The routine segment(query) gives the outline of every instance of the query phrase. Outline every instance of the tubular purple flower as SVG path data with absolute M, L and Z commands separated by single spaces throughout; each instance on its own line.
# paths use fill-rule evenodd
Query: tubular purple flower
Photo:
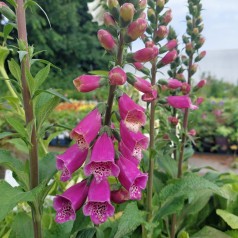
M 104 16 L 104 24 L 107 26 L 115 26 L 116 24 L 116 23 L 113 17 L 109 12 L 105 12 L 103 18 Z
M 111 85 L 122 85 L 126 82 L 127 78 L 127 76 L 123 69 L 122 68 L 117 66 L 118 67 L 114 67 L 111 71 L 110 69 L 109 76 L 109 81 Z
M 169 96 L 167 99 L 168 104 L 173 107 L 176 108 L 182 109 L 189 108 L 193 110 L 196 110 L 198 107 L 197 106 L 192 104 L 191 99 L 190 100 L 189 96 L 185 95 L 183 96 Z
M 161 27 L 160 25 L 156 32 L 156 38 L 157 40 L 161 40 L 165 38 L 165 36 L 166 38 L 168 34 L 168 30 L 166 26 L 162 25 Z
M 163 15 L 161 20 L 161 24 L 167 25 L 172 19 L 172 10 L 170 9 L 166 11 Z
M 76 141 L 78 145 L 81 150 L 88 149 L 90 145 L 90 143 L 94 140 L 98 133 L 101 127 L 101 115 L 98 109 L 97 108 L 92 111 L 84 118 L 80 121 L 76 127 L 71 131 L 70 136 L 70 137 Z
M 132 153 L 132 156 L 136 157 L 139 160 L 143 159 L 142 158 L 142 150 L 143 150 L 147 149 L 149 141 L 149 139 L 144 135 L 140 132 L 134 133 L 136 132 L 129 131 L 123 121 L 121 121 L 120 124 L 120 132 L 121 138 L 123 142 L 126 146 Z
M 120 98 L 119 101 L 119 111 L 121 118 L 124 122 L 127 128 L 132 131 L 137 132 L 138 132 L 141 126 L 145 125 L 146 119 L 145 113 L 145 109 L 140 106 L 133 101 L 128 95 L 124 93 Z
M 177 58 L 177 51 L 175 50 L 171 50 L 173 51 L 168 52 L 160 61 L 157 66 L 159 68 L 171 63 Z
M 108 217 L 113 216 L 115 210 L 110 201 L 110 188 L 109 184 L 107 180 L 103 180 L 99 183 L 94 179 L 93 179 L 90 185 L 89 190 L 87 203 L 85 204 L 83 208 L 83 212 L 85 216 L 90 216 L 91 219 L 93 223 L 98 225 L 99 224 L 104 223 L 107 219 Z
M 130 198 L 129 193 L 125 188 L 121 187 L 120 189 L 111 191 L 111 201 L 117 204 L 120 204 L 125 202 L 129 200 Z
M 109 137 L 107 133 L 103 133 L 97 140 L 93 147 L 92 152 L 89 163 L 84 167 L 84 171 L 86 176 L 93 174 L 95 178 L 98 183 L 105 179 L 109 176 L 113 176 L 117 177 L 119 173 L 119 169 L 115 162 L 114 163 L 115 153 L 114 146 L 111 137 Z
M 175 39 L 171 40 L 167 43 L 167 44 L 160 48 L 160 53 L 163 53 L 167 51 L 171 51 L 175 48 L 177 47 L 177 40 Z
M 61 170 L 62 172 L 61 177 L 61 181 L 65 182 L 66 181 L 70 179 L 73 172 L 80 168 L 85 161 L 88 153 L 88 149 L 82 150 L 79 149 L 77 144 L 74 144 L 63 153 L 64 154 L 58 155 L 56 156 L 57 160 L 56 159 L 56 164 L 57 170 Z
M 132 162 L 137 166 L 138 166 L 141 160 L 141 158 L 139 159 L 134 156 L 132 156 L 132 151 L 130 151 L 124 143 L 123 141 L 120 141 L 119 146 L 119 151 L 124 157 Z
M 118 178 L 120 182 L 125 189 L 129 191 L 129 193 L 130 199 L 135 200 L 140 200 L 142 195 L 141 189 L 145 189 L 148 178 L 148 175 L 140 171 L 135 164 L 130 161 L 122 156 L 121 155 L 118 161 L 117 159 L 117 163 L 120 169 L 120 173 Z
M 79 210 L 84 203 L 87 197 L 89 188 L 86 180 L 83 180 L 83 181 L 75 185 L 74 185 L 65 191 L 62 195 L 58 195 L 54 198 L 53 205 L 53 206 L 57 213 L 56 216 L 55 221 L 58 223 L 62 223 L 66 222 L 70 220 L 75 220 L 76 216 L 76 211 Z
M 116 43 L 113 37 L 108 31 L 101 29 L 98 32 L 97 36 L 98 36 L 99 41 L 103 48 L 109 51 L 115 51 L 116 49 Z
M 142 96 L 142 100 L 146 102 L 151 102 L 156 99 L 157 99 L 158 94 L 156 89 L 152 89 L 152 91 L 150 92 L 144 93 Z
M 177 89 L 181 87 L 182 86 L 182 82 L 176 79 L 171 78 L 171 79 L 168 80 L 167 88 L 168 87 L 170 89 Z
M 198 97 L 195 103 L 195 105 L 199 106 L 199 105 L 203 103 L 204 99 L 203 97 Z
M 77 90 L 81 92 L 89 92 L 94 90 L 102 86 L 105 82 L 101 81 L 101 76 L 91 75 L 83 75 L 79 77 L 78 77 L 72 81 Z
M 152 91 L 152 87 L 151 83 L 144 79 L 140 77 L 136 76 L 133 75 L 128 73 L 127 75 L 128 77 L 128 82 L 132 85 L 138 90 L 141 92 L 146 93 L 148 93 Z

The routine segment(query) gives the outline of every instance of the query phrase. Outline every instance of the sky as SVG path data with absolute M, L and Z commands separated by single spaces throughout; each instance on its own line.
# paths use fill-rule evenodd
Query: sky
M 206 39 L 206 43 L 204 45 L 204 49 L 209 50 L 237 49 L 238 49 L 238 0 L 202 0 L 203 9 L 202 16 L 204 23 L 204 29 L 203 34 Z M 173 20 L 171 24 L 176 30 L 177 33 L 181 36 L 185 31 L 186 26 L 185 21 L 185 15 L 188 11 L 186 5 L 187 7 L 187 0 L 170 0 L 167 5 L 169 7 L 173 10 Z

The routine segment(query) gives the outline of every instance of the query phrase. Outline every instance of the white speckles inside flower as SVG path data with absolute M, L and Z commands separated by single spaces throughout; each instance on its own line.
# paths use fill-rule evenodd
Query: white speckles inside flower
M 137 143 L 134 148 L 132 155 L 135 157 L 140 161 L 142 158 L 142 146 L 141 148 L 140 144 Z
M 97 182 L 101 182 L 104 178 L 108 178 L 107 177 L 112 175 L 111 168 L 111 162 L 92 162 L 91 166 L 90 167 L 90 173 L 94 175 Z
M 56 219 L 57 222 L 61 223 L 65 222 L 69 220 L 72 220 L 74 215 L 74 211 L 71 206 L 71 203 L 69 202 L 64 202 L 60 208 L 57 212 Z
M 129 191 L 130 195 L 130 199 L 134 200 L 133 199 L 137 200 L 141 199 L 141 194 L 142 196 L 141 189 L 135 184 L 134 184 L 130 187 Z
M 107 218 L 107 202 L 93 202 L 95 203 L 90 203 L 90 205 L 89 209 L 91 214 L 90 215 L 93 219 L 94 220 L 98 220 L 100 224 L 101 223 L 105 222 Z
M 70 173 L 66 167 L 64 166 L 62 170 L 62 172 L 61 177 L 62 181 L 67 181 L 70 176 Z

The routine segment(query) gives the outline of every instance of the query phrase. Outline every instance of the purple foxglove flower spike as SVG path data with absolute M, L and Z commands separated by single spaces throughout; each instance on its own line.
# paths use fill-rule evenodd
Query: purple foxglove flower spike
M 130 42 L 136 40 L 138 38 L 143 35 L 147 27 L 147 22 L 146 20 L 142 18 L 138 18 L 137 20 L 131 23 L 128 27 L 127 32 L 127 36 L 129 36 L 129 38 L 125 41 Z
M 117 163 L 120 169 L 120 173 L 118 178 L 121 184 L 129 191 L 130 199 L 135 200 L 140 200 L 142 195 L 141 189 L 145 189 L 148 178 L 148 175 L 140 171 L 135 164 L 130 161 L 122 156 L 117 161 Z
M 140 106 L 133 101 L 127 94 L 124 94 L 120 97 L 119 102 L 119 112 L 122 120 L 124 120 L 124 122 L 128 129 L 132 131 L 137 132 L 139 131 L 140 127 L 144 125 L 146 121 L 145 110 L 145 109 Z
M 113 216 L 115 210 L 110 201 L 110 188 L 109 184 L 107 180 L 103 180 L 99 183 L 94 179 L 93 179 L 90 185 L 89 190 L 87 203 L 85 204 L 83 208 L 83 212 L 85 216 L 90 216 L 90 217 L 94 224 L 99 224 L 104 223 L 107 219 L 108 217 Z
M 139 161 L 140 160 L 142 159 L 142 150 L 143 150 L 147 149 L 148 145 L 149 139 L 140 132 L 134 133 L 136 132 L 129 131 L 123 121 L 121 121 L 120 124 L 120 130 L 121 138 L 124 143 L 128 149 L 132 152 L 132 156 L 136 157 Z
M 135 62 L 147 62 L 152 60 L 156 58 L 159 52 L 158 48 L 155 46 L 153 47 L 147 47 L 137 51 L 135 53 L 129 54 L 127 56 L 127 61 L 132 63 Z
M 122 186 L 120 189 L 111 191 L 111 201 L 117 204 L 120 204 L 125 202 L 129 200 L 130 198 L 129 192 L 124 188 Z
M 177 89 L 181 87 L 182 86 L 182 82 L 176 79 L 172 79 L 172 78 L 168 80 L 167 88 L 168 87 L 170 89 Z
M 81 120 L 75 128 L 71 131 L 70 135 L 72 139 L 76 140 L 76 141 L 78 145 L 81 150 L 88 149 L 90 145 L 90 143 L 94 140 L 98 133 L 100 129 L 101 125 L 101 115 L 98 109 L 95 109 L 89 113 L 86 117 Z
M 126 80 L 138 90 L 141 92 L 146 93 L 150 92 L 152 91 L 152 87 L 151 83 L 144 79 L 140 77 L 132 75 L 133 74 L 128 73 L 127 76 L 128 76 L 128 80 Z
M 114 146 L 112 140 L 108 135 L 106 132 L 99 137 L 94 145 L 90 159 L 89 163 L 84 167 L 84 171 L 86 176 L 93 174 L 95 178 L 98 183 L 109 176 L 113 176 L 117 177 L 119 173 L 119 169 L 115 162 L 114 163 L 115 153 Z
M 56 216 L 55 221 L 58 223 L 62 223 L 66 222 L 70 220 L 75 220 L 76 216 L 76 211 L 79 210 L 84 203 L 87 197 L 89 188 L 86 180 L 83 180 L 83 181 L 75 185 L 74 185 L 68 189 L 61 195 L 57 195 L 54 199 L 53 206 L 57 213 Z
M 88 153 L 88 149 L 82 150 L 79 149 L 77 144 L 74 144 L 63 153 L 64 154 L 58 155 L 56 156 L 57 160 L 56 161 L 56 166 L 58 170 L 62 170 L 61 179 L 61 181 L 65 182 L 66 181 L 70 179 L 73 172 L 80 168 L 85 161 Z
M 197 106 L 192 104 L 191 99 L 186 95 L 182 96 L 169 96 L 167 99 L 168 104 L 173 107 L 176 108 L 182 109 L 189 108 L 193 110 L 196 110 L 198 107 Z
M 111 85 L 122 85 L 126 82 L 127 78 L 127 76 L 123 69 L 122 68 L 117 66 L 118 67 L 114 67 L 111 71 L 110 69 L 109 76 L 109 81 Z

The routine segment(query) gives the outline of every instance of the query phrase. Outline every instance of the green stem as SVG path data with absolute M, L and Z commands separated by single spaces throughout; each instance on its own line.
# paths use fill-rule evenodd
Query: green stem
M 33 103 L 31 99 L 30 91 L 27 82 L 26 73 L 26 69 L 30 69 L 29 60 L 29 56 L 28 55 L 22 60 L 21 67 L 21 77 L 22 87 L 23 103 L 25 112 L 25 116 L 26 124 L 27 125 L 35 120 L 33 108 Z M 32 128 L 31 141 L 31 146 L 29 150 L 30 170 L 30 188 L 32 189 L 38 186 L 39 182 L 38 154 L 38 145 L 37 138 L 35 122 Z M 17 23 L 18 35 L 18 39 L 23 42 L 27 51 L 28 47 L 27 32 L 26 25 L 26 21 L 24 4 L 24 0 L 16 0 L 17 6 L 16 11 Z M 34 238 L 42 238 L 41 225 L 41 215 L 39 207 L 39 204 L 33 204 L 35 205 L 34 209 L 32 206 L 32 214 L 34 230 Z
M 107 107 L 105 116 L 105 120 L 104 124 L 106 125 L 110 125 L 111 116 L 113 103 L 116 89 L 118 87 L 115 85 L 111 85 L 109 89 L 109 93 L 107 103 Z M 123 30 L 120 31 L 119 42 L 117 56 L 116 66 L 117 65 L 122 66 L 123 62 L 123 57 L 124 45 L 123 34 Z

